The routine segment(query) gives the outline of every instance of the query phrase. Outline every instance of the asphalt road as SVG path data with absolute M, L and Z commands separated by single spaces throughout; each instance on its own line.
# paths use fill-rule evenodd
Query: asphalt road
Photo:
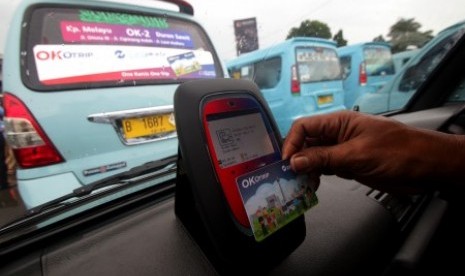
M 23 203 L 16 188 L 16 184 L 15 177 L 10 175 L 9 178 L 9 184 L 10 188 L 6 189 L 0 190 L 0 229 L 4 225 L 18 218 L 23 216 L 25 213 L 25 208 Z

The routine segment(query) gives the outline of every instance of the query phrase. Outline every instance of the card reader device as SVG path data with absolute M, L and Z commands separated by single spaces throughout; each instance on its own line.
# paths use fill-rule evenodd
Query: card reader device
M 298 247 L 305 237 L 306 229 L 303 211 L 317 202 L 313 192 L 307 187 L 306 179 L 295 176 L 290 170 L 288 162 L 281 160 L 282 139 L 273 117 L 257 86 L 252 81 L 231 79 L 212 79 L 191 81 L 181 84 L 175 92 L 174 101 L 175 119 L 179 142 L 178 169 L 176 184 L 175 211 L 177 216 L 219 272 L 226 274 L 249 273 L 253 271 L 262 272 L 282 260 Z

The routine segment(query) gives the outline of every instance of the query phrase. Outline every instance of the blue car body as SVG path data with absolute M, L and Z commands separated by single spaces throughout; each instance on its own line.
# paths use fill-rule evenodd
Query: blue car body
M 230 77 L 234 78 L 249 79 L 254 81 L 259 87 L 273 114 L 278 125 L 281 135 L 285 136 L 294 120 L 301 117 L 341 110 L 345 109 L 340 63 L 336 51 L 336 44 L 332 41 L 318 38 L 302 37 L 297 37 L 269 47 L 244 54 L 226 63 Z
M 117 2 L 68 0 L 27 0 L 20 3 L 10 24 L 4 55 L 3 72 L 3 86 L 5 93 L 5 124 L 6 138 L 13 149 L 18 163 L 17 178 L 18 189 L 27 208 L 31 208 L 68 193 L 75 189 L 141 165 L 176 154 L 178 146 L 173 111 L 173 94 L 179 83 L 193 79 L 223 77 L 222 65 L 208 36 L 189 11 L 176 11 Z
M 414 49 L 412 50 L 408 50 L 396 53 L 392 55 L 395 69 L 396 74 L 399 73 L 409 60 L 417 54 L 420 50 L 418 49 Z
M 376 92 L 394 77 L 395 71 L 391 51 L 389 44 L 380 42 L 368 42 L 366 43 L 360 43 L 343 47 L 337 48 L 343 70 L 343 85 L 345 93 L 345 104 L 347 108 L 352 108 L 357 98 L 363 95 Z

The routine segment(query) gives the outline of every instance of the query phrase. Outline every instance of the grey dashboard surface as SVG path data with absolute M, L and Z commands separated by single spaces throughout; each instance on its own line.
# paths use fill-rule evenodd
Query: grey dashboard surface
M 213 275 L 217 273 L 174 214 L 174 199 L 170 199 L 160 204 L 155 205 L 132 215 L 120 218 L 101 227 L 83 231 L 76 235 L 63 240 L 44 249 L 41 264 L 44 275 Z M 357 271 L 362 267 L 371 267 L 365 262 L 373 258 L 373 251 L 381 258 L 383 250 L 389 250 L 389 241 L 398 235 L 398 227 L 391 214 L 374 200 L 366 195 L 370 189 L 355 182 L 339 179 L 335 177 L 324 177 L 317 193 L 319 200 L 319 205 L 306 213 L 307 237 L 300 247 L 285 260 L 270 271 L 271 275 L 293 274 L 298 275 L 344 275 L 349 271 Z
M 427 110 L 409 113 L 395 115 L 390 117 L 411 126 L 433 130 L 437 130 L 446 121 L 457 112 L 462 108 L 462 104 L 456 104 L 452 105 L 448 105 L 436 108 L 429 109 Z
M 116 275 L 215 275 L 216 271 L 205 256 L 174 213 L 174 197 L 164 202 L 141 211 L 132 216 L 124 217 L 106 225 L 63 240 L 45 249 L 41 261 L 42 269 L 45 275 L 99 275 L 103 274 Z M 379 275 L 388 264 L 401 242 L 399 238 L 401 227 L 391 212 L 377 200 L 370 196 L 373 190 L 356 182 L 332 176 L 323 176 L 318 192 L 319 204 L 305 214 L 307 235 L 303 243 L 291 255 L 278 265 L 270 264 L 270 275 L 290 274 L 295 275 L 346 275 L 350 273 L 362 272 Z M 459 109 L 458 105 L 444 107 L 402 115 L 392 116 L 397 120 L 417 127 L 436 129 Z
M 28 254 L 0 270 L 1 275 L 17 274 L 38 275 L 216 275 L 216 271 L 199 247 L 174 213 L 174 196 L 161 202 L 133 212 L 126 213 L 95 225 L 74 231 L 72 235 L 56 239 L 48 245 Z M 270 268 L 263 268 L 269 275 L 344 275 L 358 273 L 381 275 L 403 244 L 401 224 L 390 208 L 383 204 L 386 195 L 356 182 L 332 176 L 323 176 L 317 194 L 320 203 L 305 214 L 307 232 L 305 240 L 295 251 L 279 264 L 270 264 Z M 436 129 L 448 118 L 458 110 L 459 106 L 449 106 L 393 117 L 397 120 L 420 127 Z

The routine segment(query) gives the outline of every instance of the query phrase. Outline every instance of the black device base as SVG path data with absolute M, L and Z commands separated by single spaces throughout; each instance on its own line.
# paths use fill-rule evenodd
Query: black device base
M 232 235 L 227 247 L 223 247 L 215 243 L 215 239 L 209 236 L 209 232 L 204 224 L 196 206 L 196 202 L 190 186 L 191 184 L 185 172 L 181 154 L 180 153 L 177 165 L 177 174 L 175 198 L 175 213 L 191 236 L 220 275 L 239 275 L 249 274 L 262 275 L 277 265 L 295 249 L 301 244 L 305 237 L 306 231 L 298 224 L 302 223 L 303 219 L 299 219 L 290 223 L 288 226 L 282 229 L 281 238 L 274 236 L 269 237 L 269 242 L 261 244 L 255 241 L 253 237 L 245 236 L 239 231 L 232 231 L 237 227 L 232 222 L 229 226 L 230 232 L 223 233 L 226 235 Z

